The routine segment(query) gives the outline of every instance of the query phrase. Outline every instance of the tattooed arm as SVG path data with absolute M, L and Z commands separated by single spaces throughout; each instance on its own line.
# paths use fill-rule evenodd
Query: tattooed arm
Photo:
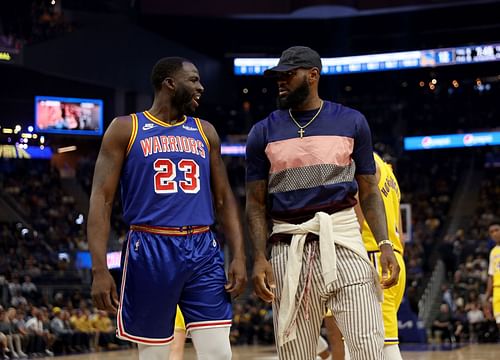
M 253 281 L 256 294 L 263 300 L 267 302 L 273 302 L 274 296 L 270 289 L 275 287 L 271 265 L 267 259 L 266 254 L 266 245 L 268 234 L 266 215 L 267 181 L 265 180 L 252 181 L 247 183 L 246 198 L 246 215 L 248 223 L 250 236 L 254 249 L 254 258 Z

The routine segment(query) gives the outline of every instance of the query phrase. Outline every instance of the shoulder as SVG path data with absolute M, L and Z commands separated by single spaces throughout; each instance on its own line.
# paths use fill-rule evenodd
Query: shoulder
M 113 146 L 124 147 L 126 148 L 131 136 L 134 129 L 133 120 L 132 115 L 127 115 L 125 116 L 119 116 L 113 119 L 107 129 L 104 135 L 103 142 L 105 144 L 109 144 Z
M 365 120 L 365 116 L 359 111 L 350 107 L 337 103 L 328 101 L 324 101 L 327 108 L 330 112 L 334 112 L 343 117 L 354 120 Z
M 215 128 L 209 121 L 197 118 L 199 121 L 202 129 L 201 129 L 205 135 L 209 143 L 210 148 L 216 148 L 220 147 L 220 139 L 218 134 Z
M 254 135 L 264 136 L 270 132 L 283 128 L 283 123 L 288 115 L 288 112 L 284 110 L 276 110 L 271 112 L 268 116 L 255 123 L 250 131 L 249 136 L 256 136 Z
M 111 122 L 106 132 L 112 132 L 118 134 L 123 134 L 127 133 L 129 134 L 132 129 L 133 123 L 133 118 L 132 113 L 131 115 L 119 116 L 114 118 Z
M 203 119 L 197 118 L 199 121 L 201 125 L 202 129 L 205 134 L 209 139 L 214 136 L 218 136 L 217 132 L 214 126 L 208 121 Z

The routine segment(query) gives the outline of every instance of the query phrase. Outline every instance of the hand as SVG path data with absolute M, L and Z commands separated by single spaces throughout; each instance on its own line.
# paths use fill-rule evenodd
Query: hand
M 274 299 L 274 295 L 270 289 L 276 288 L 271 265 L 267 259 L 263 255 L 255 259 L 254 265 L 253 276 L 253 280 L 255 292 L 264 302 L 271 303 Z
M 389 244 L 385 244 L 380 247 L 381 254 L 380 261 L 382 269 L 382 277 L 381 284 L 383 289 L 389 288 L 397 284 L 399 277 L 400 268 L 392 248 Z
M 94 305 L 100 310 L 104 310 L 110 312 L 108 313 L 116 314 L 119 303 L 116 288 L 115 282 L 109 271 L 107 269 L 105 270 L 98 271 L 93 274 L 93 278 L 91 294 Z
M 238 297 L 245 289 L 247 281 L 246 266 L 244 258 L 234 258 L 231 263 L 229 267 L 228 276 L 228 281 L 225 286 L 226 291 L 231 294 L 234 298 Z

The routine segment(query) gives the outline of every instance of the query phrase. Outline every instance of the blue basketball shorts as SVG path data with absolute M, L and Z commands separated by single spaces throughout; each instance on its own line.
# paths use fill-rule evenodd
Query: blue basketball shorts
M 230 295 L 223 289 L 226 282 L 223 253 L 212 232 L 208 231 L 184 235 L 176 235 L 162 234 L 143 231 L 130 230 L 122 259 L 122 277 L 120 302 L 117 317 L 117 336 L 122 339 L 149 345 L 163 345 L 172 342 L 177 303 L 184 315 L 187 331 L 201 328 L 230 327 L 232 322 L 232 309 Z

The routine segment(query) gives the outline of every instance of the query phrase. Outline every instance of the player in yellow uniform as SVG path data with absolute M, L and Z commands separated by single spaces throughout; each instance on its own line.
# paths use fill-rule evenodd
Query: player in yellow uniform
M 391 166 L 385 162 L 375 153 L 374 157 L 377 169 L 376 174 L 386 213 L 389 239 L 392 244 L 400 269 L 398 284 L 390 288 L 384 290 L 384 300 L 382 304 L 382 309 L 385 333 L 384 347 L 384 351 L 388 360 L 397 360 L 402 359 L 399 348 L 397 312 L 401 303 L 404 294 L 406 278 L 406 271 L 403 258 L 404 246 L 404 241 L 402 238 L 402 231 L 400 211 L 400 203 L 401 195 L 398 183 Z M 382 277 L 380 264 L 379 266 L 380 252 L 377 243 L 368 225 L 364 219 L 361 211 L 357 211 L 358 218 L 360 221 L 362 233 L 362 237 L 369 256 L 380 275 Z
M 178 305 L 177 307 L 174 330 L 174 339 L 171 346 L 170 351 L 169 360 L 182 360 L 184 357 L 184 346 L 186 339 L 186 330 L 184 318 Z
M 488 280 L 486 294 L 486 300 L 490 302 L 492 295 L 493 313 L 497 324 L 500 330 L 500 221 L 491 222 L 488 229 L 490 237 L 496 242 L 496 246 L 491 249 L 489 259 Z
M 400 267 L 400 271 L 397 285 L 384 290 L 384 300 L 382 304 L 382 309 L 385 333 L 384 346 L 384 352 L 387 360 L 402 360 L 401 354 L 399 348 L 397 312 L 401 303 L 405 289 L 406 277 L 406 271 L 403 258 L 404 246 L 404 241 L 402 238 L 402 229 L 400 211 L 400 201 L 401 195 L 398 183 L 394 174 L 391 166 L 382 160 L 378 155 L 374 153 L 374 157 L 376 165 L 376 176 L 384 204 L 387 221 L 389 239 Z M 354 207 L 361 227 L 363 241 L 367 250 L 370 259 L 382 278 L 382 270 L 380 264 L 380 250 L 358 204 Z M 342 359 L 342 353 L 345 347 L 344 360 L 350 359 L 347 347 L 341 346 L 342 342 L 339 338 L 341 334 L 337 328 L 334 334 L 330 333 L 330 338 L 333 338 L 332 344 L 338 353 L 338 357 L 334 357 L 334 359 Z

